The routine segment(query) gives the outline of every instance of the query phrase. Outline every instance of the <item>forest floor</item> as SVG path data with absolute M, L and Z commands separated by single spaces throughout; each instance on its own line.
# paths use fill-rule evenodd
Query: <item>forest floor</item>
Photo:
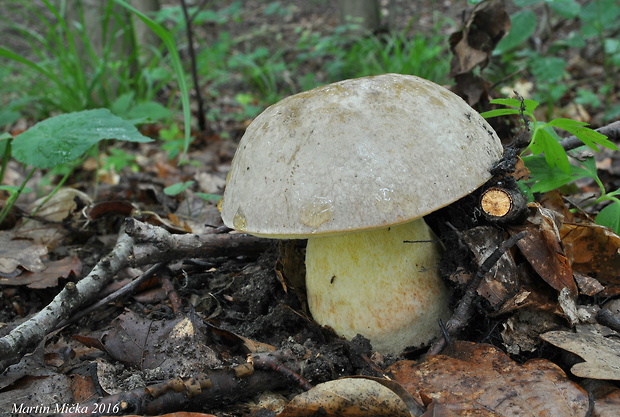
M 467 197 L 428 219 L 448 248 L 442 267 L 453 292 L 453 307 L 467 294 L 467 284 L 479 269 L 484 257 L 522 230 L 531 238 L 509 248 L 500 269 L 488 274 L 475 299 L 467 304 L 473 310 L 459 333 L 445 351 L 424 358 L 427 347 L 413 347 L 400 355 L 380 355 L 361 337 L 347 342 L 314 322 L 308 312 L 303 288 L 292 283 L 303 266 L 304 242 L 281 244 L 236 233 L 224 228 L 215 202 L 202 199 L 197 193 L 221 194 L 236 146 L 250 119 L 220 118 L 193 143 L 187 158 L 192 163 L 179 165 L 155 144 L 126 145 L 124 150 L 136 156 L 137 170 L 99 172 L 96 162 L 89 159 L 63 190 L 33 220 L 25 221 L 34 201 L 21 202 L 12 228 L 0 233 L 1 299 L 0 336 L 6 336 L 64 294 L 57 311 L 62 320 L 47 328 L 47 319 L 39 321 L 46 335 L 0 362 L 5 372 L 0 376 L 0 411 L 8 415 L 162 414 L 188 410 L 221 416 L 364 415 L 463 415 L 468 410 L 487 416 L 510 416 L 526 410 L 532 415 L 611 416 L 620 409 L 618 362 L 619 262 L 616 252 L 620 239 L 568 210 L 568 203 L 553 193 L 531 212 L 530 218 L 511 229 L 472 215 L 477 198 Z M 249 45 L 292 40 L 299 26 L 327 32 L 339 24 L 335 2 L 291 1 L 292 12 L 284 18 L 251 12 L 241 21 L 217 27 L 240 36 L 247 32 Z M 450 18 L 460 28 L 465 2 L 394 1 L 392 27 L 407 27 L 413 15 L 421 32 L 436 25 L 438 15 Z M 71 309 L 73 283 L 95 276 L 107 282 L 85 305 Z M 617 154 L 605 153 L 598 159 L 603 181 L 613 189 L 620 188 Z M 244 88 L 242 79 L 233 80 L 206 104 L 233 113 L 232 97 Z M 164 188 L 191 179 L 198 186 L 172 197 Z M 587 232 L 583 240 L 563 240 L 577 221 Z M 18 184 L 25 174 L 22 168 L 11 164 L 6 181 Z M 215 27 L 201 27 L 196 34 L 216 41 Z M 265 2 L 251 0 L 244 7 L 248 10 L 266 8 Z M 553 250 L 570 246 L 577 261 Z M 101 300 L 105 301 L 82 317 L 80 312 Z M 193 245 L 184 238 L 202 236 L 203 242 Z M 580 369 L 573 368 L 580 360 L 575 354 L 586 360 Z M 142 280 L 139 287 L 127 287 L 135 279 Z M 321 71 L 321 61 L 307 71 Z M 583 183 L 582 195 L 590 190 L 590 183 Z M 588 356 L 588 349 L 606 353 Z M 446 38 L 455 29 L 446 25 Z M 0 353 L 11 350 L 0 343 Z M 352 376 L 367 376 L 364 383 Z M 612 316 L 607 322 L 601 311 Z

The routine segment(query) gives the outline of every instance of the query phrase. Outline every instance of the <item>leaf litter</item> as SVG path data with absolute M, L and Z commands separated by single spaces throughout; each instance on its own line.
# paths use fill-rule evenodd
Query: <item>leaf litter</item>
M 300 264 L 289 253 L 303 250 L 303 246 L 278 257 L 274 249 L 258 257 L 230 250 L 230 255 L 169 263 L 176 294 L 184 301 L 182 311 L 172 302 L 130 293 L 69 328 L 52 333 L 18 364 L 10 366 L 1 379 L 0 410 L 27 398 L 31 404 L 48 404 L 54 401 L 89 403 L 102 396 L 110 405 L 144 399 L 145 391 L 159 402 L 147 411 L 158 413 L 176 409 L 212 410 L 218 415 L 244 415 L 250 408 L 258 415 L 413 415 L 436 416 L 479 415 L 490 416 L 531 415 L 586 416 L 589 406 L 588 393 L 595 399 L 594 416 L 615 416 L 620 406 L 620 392 L 617 386 L 618 349 L 613 321 L 606 327 L 596 321 L 603 311 L 612 311 L 605 297 L 618 297 L 620 238 L 583 215 L 569 212 L 567 203 L 551 193 L 531 208 L 529 220 L 520 226 L 528 236 L 503 255 L 476 291 L 479 296 L 474 324 L 459 335 L 475 342 L 453 341 L 443 353 L 424 357 L 417 350 L 406 353 L 413 361 L 373 354 L 364 340 L 342 341 L 310 322 L 297 281 L 286 276 Z M 49 296 L 45 291 L 82 277 L 80 261 L 86 272 L 94 265 L 93 258 L 58 255 L 74 252 L 65 245 L 107 241 L 123 217 L 133 215 L 177 234 L 208 231 L 219 225 L 216 207 L 197 198 L 190 189 L 184 199 L 164 195 L 164 186 L 194 178 L 203 192 L 214 193 L 221 187 L 231 146 L 212 144 L 194 157 L 208 159 L 200 170 L 178 169 L 161 154 L 143 162 L 151 178 L 128 177 L 101 185 L 106 199 L 75 206 L 72 191 L 63 188 L 57 217 L 44 221 L 51 234 L 27 234 L 18 239 L 19 232 L 0 232 L 0 265 L 7 281 L 2 281 L 3 297 L 17 306 L 25 299 L 40 307 Z M 487 65 L 495 38 L 510 26 L 502 17 L 502 8 L 477 7 L 454 45 L 457 88 L 475 105 L 491 91 L 471 70 Z M 448 267 L 458 295 L 467 284 L 475 270 L 509 234 L 505 228 L 460 228 L 458 241 L 467 256 L 458 273 Z M 286 394 L 268 414 L 251 400 L 271 389 Z M 565 350 L 578 354 L 584 361 L 570 364 L 557 353 Z M 365 379 L 338 378 L 357 374 L 374 375 L 392 384 Z M 596 335 L 577 331 L 594 322 L 602 329 Z M 14 326 L 13 317 L 5 313 L 3 335 Z M 573 376 L 606 383 L 594 389 Z M 82 206 L 94 216 L 81 219 Z M 19 290 L 24 285 L 38 290 L 28 293 Z M 49 261 L 49 247 L 56 258 Z M 567 376 L 558 365 L 571 370 Z M 199 176 L 206 169 L 214 174 Z M 491 339 L 496 346 L 481 343 Z

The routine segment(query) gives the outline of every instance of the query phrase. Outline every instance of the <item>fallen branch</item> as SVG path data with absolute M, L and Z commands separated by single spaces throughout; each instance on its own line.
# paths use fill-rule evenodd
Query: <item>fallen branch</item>
M 180 259 L 195 258 L 201 258 L 236 255 L 257 256 L 265 251 L 272 244 L 271 240 L 240 233 L 204 234 L 172 234 L 162 228 L 130 218 L 126 222 L 125 232 L 134 239 L 135 243 L 133 254 L 129 260 L 129 265 L 135 267 L 162 262 L 167 262 Z
M 18 326 L 0 340 L 0 357 L 4 358 L 0 363 L 0 373 L 13 364 L 19 362 L 22 356 L 35 348 L 44 338 L 88 302 L 92 301 L 122 268 L 129 266 L 135 267 L 183 259 L 238 255 L 257 256 L 271 245 L 269 240 L 244 234 L 228 233 L 195 235 L 197 234 L 174 235 L 161 228 L 129 218 L 126 222 L 125 231 L 121 233 L 115 246 L 111 253 L 98 262 L 89 275 L 76 283 L 69 282 L 50 304 L 32 317 Z
M 464 295 L 459 302 L 452 317 L 446 323 L 444 336 L 437 339 L 429 349 L 426 356 L 439 354 L 449 342 L 449 338 L 454 336 L 467 324 L 473 313 L 474 301 L 477 296 L 477 290 L 484 277 L 493 267 L 499 260 L 505 252 L 526 236 L 527 231 L 522 231 L 512 236 L 500 244 L 482 263 L 479 267 L 475 275 L 468 284 Z
M 133 414 L 158 415 L 180 411 L 216 409 L 241 400 L 248 399 L 261 392 L 283 387 L 289 383 L 285 377 L 270 371 L 255 370 L 241 365 L 244 373 L 239 373 L 238 367 L 215 370 L 211 370 L 187 379 L 175 379 L 94 400 L 80 404 L 76 411 L 58 413 L 56 417 L 81 417 L 85 415 L 97 416 L 106 415 L 122 415 Z
M 0 364 L 0 372 L 4 371 L 6 367 L 18 362 L 22 356 L 41 342 L 47 334 L 54 330 L 63 319 L 69 317 L 82 306 L 97 295 L 107 284 L 119 270 L 126 266 L 133 244 L 132 238 L 125 234 L 121 233 L 112 252 L 97 263 L 88 276 L 76 283 L 68 282 L 63 290 L 54 298 L 50 304 L 33 316 L 15 328 L 8 334 L 0 339 L 0 357 L 4 358 Z

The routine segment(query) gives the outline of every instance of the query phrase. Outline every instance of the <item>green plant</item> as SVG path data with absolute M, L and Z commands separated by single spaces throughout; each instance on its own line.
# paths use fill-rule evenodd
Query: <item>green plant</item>
M 185 150 L 190 145 L 190 123 L 189 94 L 181 61 L 172 36 L 164 27 L 122 0 L 109 0 L 105 4 L 102 20 L 103 30 L 107 35 L 99 52 L 90 40 L 80 4 L 73 5 L 64 0 L 57 3 L 50 0 L 41 0 L 45 13 L 41 9 L 38 4 L 34 5 L 30 2 L 18 1 L 36 20 L 43 30 L 39 32 L 32 27 L 12 25 L 28 43 L 33 57 L 18 53 L 0 46 L 0 57 L 15 65 L 25 67 L 29 72 L 22 80 L 21 85 L 30 96 L 29 100 L 44 107 L 39 110 L 45 114 L 59 111 L 70 112 L 99 107 L 116 108 L 122 117 L 143 118 L 145 113 L 150 112 L 150 118 L 168 116 L 153 100 L 163 85 L 172 81 L 169 72 L 164 69 L 163 55 L 154 53 L 151 62 L 145 62 L 139 48 L 134 44 L 132 56 L 114 56 L 113 47 L 121 35 L 134 40 L 134 29 L 131 19 L 122 20 L 124 33 L 112 30 L 115 20 L 121 19 L 114 4 L 121 6 L 138 18 L 161 39 L 168 52 L 168 59 L 179 86 L 185 122 Z M 78 7 L 78 22 L 71 22 L 67 16 L 67 7 Z M 20 78 L 12 74 L 13 79 Z
M 503 78 L 503 74 L 526 70 L 534 77 L 537 88 L 533 98 L 547 107 L 546 112 L 549 119 L 559 99 L 572 89 L 576 89 L 576 83 L 570 80 L 567 70 L 569 66 L 567 56 L 583 56 L 585 48 L 598 53 L 602 56 L 605 85 L 598 91 L 605 99 L 605 103 L 589 100 L 588 105 L 594 105 L 605 110 L 607 120 L 620 115 L 620 105 L 613 105 L 611 100 L 616 79 L 617 70 L 620 65 L 620 42 L 617 38 L 617 32 L 620 28 L 620 10 L 617 6 L 617 0 L 595 0 L 587 2 L 579 2 L 575 0 L 512 0 L 518 9 L 511 17 L 512 27 L 510 32 L 497 46 L 494 53 L 504 71 L 499 71 L 498 78 Z M 555 39 L 555 31 L 548 30 L 551 27 L 568 29 L 556 31 L 564 36 Z M 531 41 L 535 36 L 538 41 L 537 47 Z M 568 24 L 575 21 L 578 25 Z M 542 37 L 544 44 L 539 44 Z
M 130 154 L 126 152 L 122 149 L 116 148 L 110 148 L 108 151 L 109 154 L 105 157 L 103 163 L 102 168 L 108 170 L 113 170 L 117 172 L 121 170 L 126 167 L 130 167 L 133 172 L 137 172 L 139 168 L 136 162 L 136 156 Z
M 173 196 L 180 194 L 186 195 L 187 189 L 193 185 L 196 181 L 187 181 L 180 183 L 176 183 L 167 187 L 163 190 L 166 195 Z M 191 212 L 190 199 L 186 197 L 185 200 L 187 207 L 188 213 L 187 211 L 188 216 L 191 216 Z
M 160 139 L 164 142 L 160 147 L 167 152 L 169 159 L 173 159 L 178 157 L 183 150 L 184 146 L 184 141 L 183 134 L 177 124 L 173 124 L 168 128 L 164 128 L 160 129 L 159 134 Z
M 47 169 L 63 166 L 68 168 L 54 190 L 48 195 L 48 199 L 63 185 L 74 168 L 80 164 L 91 149 L 103 140 L 112 139 L 134 142 L 147 142 L 153 140 L 140 134 L 134 125 L 114 115 L 107 109 L 96 109 L 59 115 L 40 122 L 11 140 L 7 140 L 4 149 L 2 173 L 9 156 L 30 167 L 28 174 L 20 187 L 14 190 L 0 213 L 1 224 L 29 180 L 37 169 Z
M 555 119 L 548 122 L 539 122 L 534 115 L 534 111 L 539 103 L 533 100 L 503 99 L 495 99 L 491 103 L 509 107 L 481 113 L 486 118 L 508 115 L 519 115 L 528 119 L 532 127 L 532 136 L 530 144 L 524 150 L 522 159 L 530 171 L 530 180 L 522 184 L 530 194 L 538 192 L 542 193 L 556 189 L 582 178 L 592 178 L 599 188 L 600 196 L 590 204 L 596 204 L 606 201 L 612 202 L 601 210 L 595 219 L 598 223 L 608 227 L 620 234 L 620 189 L 608 192 L 598 176 L 594 157 L 578 158 L 573 154 L 581 148 L 571 151 L 565 150 L 561 144 L 556 129 L 564 130 L 575 136 L 593 151 L 599 151 L 598 145 L 617 151 L 618 147 L 608 140 L 606 136 L 586 127 L 588 123 L 562 118 Z
M 330 75 L 335 78 L 348 78 L 385 73 L 396 73 L 416 75 L 440 83 L 446 81 L 449 70 L 449 49 L 444 36 L 439 34 L 439 25 L 431 34 L 421 34 L 407 35 L 407 30 L 378 36 L 371 36 L 358 39 L 347 48 L 337 73 Z
M 108 2 L 101 20 L 104 33 L 108 32 L 110 37 L 105 40 L 101 50 L 91 42 L 83 12 L 79 2 L 75 4 L 79 20 L 75 22 L 68 18 L 65 2 L 56 3 L 48 0 L 41 0 L 41 5 L 36 2 L 19 2 L 28 14 L 36 18 L 37 25 L 26 26 L 15 23 L 10 24 L 29 45 L 30 58 L 25 54 L 13 52 L 6 48 L 0 48 L 0 56 L 26 67 L 31 73 L 25 75 L 28 81 L 33 83 L 29 91 L 36 95 L 42 106 L 49 111 L 71 112 L 89 108 L 109 106 L 116 95 L 130 90 L 138 92 L 141 98 L 148 99 L 144 94 L 151 88 L 144 84 L 141 71 L 135 71 L 139 57 L 137 52 L 125 57 L 121 66 L 121 57 L 115 54 L 113 46 L 120 42 L 130 42 L 133 38 L 133 25 L 128 22 L 123 22 L 125 28 L 118 38 L 112 38 L 112 26 L 122 18 L 113 7 L 114 2 Z M 134 44 L 132 50 L 136 50 Z

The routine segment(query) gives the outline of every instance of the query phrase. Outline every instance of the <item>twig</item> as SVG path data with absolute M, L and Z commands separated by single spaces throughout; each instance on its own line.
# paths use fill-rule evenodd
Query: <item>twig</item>
M 141 275 L 126 285 L 109 295 L 80 311 L 69 319 L 65 320 L 58 324 L 57 328 L 61 328 L 74 322 L 96 310 L 127 295 L 133 294 L 140 285 L 149 279 L 166 265 L 165 263 L 161 262 L 152 266 Z
M 508 249 L 515 245 L 518 241 L 525 237 L 527 233 L 526 231 L 521 231 L 500 244 L 489 257 L 487 257 L 479 267 L 475 275 L 468 284 L 464 295 L 459 302 L 452 317 L 448 321 L 445 326 L 448 336 L 455 336 L 467 323 L 473 313 L 473 302 L 477 295 L 478 288 L 485 275 L 490 271 Z M 427 356 L 439 354 L 445 347 L 447 342 L 445 337 L 438 337 L 426 354 Z
M 270 370 L 282 375 L 292 382 L 296 383 L 301 388 L 306 391 L 312 389 L 313 385 L 296 372 L 287 366 L 272 352 L 266 353 L 257 353 L 253 354 L 248 357 L 248 362 L 252 364 L 255 369 L 259 369 Z
M 123 415 L 132 414 L 159 415 L 181 410 L 185 411 L 198 410 L 202 411 L 214 408 L 220 408 L 227 404 L 231 404 L 242 399 L 250 398 L 258 393 L 285 386 L 286 379 L 270 371 L 265 371 L 249 369 L 248 373 L 240 376 L 234 367 L 225 369 L 211 370 L 187 379 L 172 379 L 164 382 L 82 403 L 76 412 L 57 413 L 55 417 L 81 417 L 85 415 L 97 416 L 108 415 Z
M 18 362 L 24 354 L 31 350 L 43 340 L 46 335 L 57 328 L 65 318 L 70 317 L 80 308 L 96 296 L 121 269 L 127 266 L 141 266 L 181 259 L 237 255 L 258 255 L 271 245 L 269 240 L 242 234 L 173 235 L 161 228 L 128 218 L 125 230 L 119 237 L 114 249 L 94 267 L 90 274 L 77 283 L 69 282 L 50 304 L 32 317 L 18 326 L 0 340 L 0 357 L 5 359 L 0 361 L 0 374 L 9 366 Z
M 53 300 L 50 304 L 32 317 L 15 328 L 8 334 L 0 339 L 0 357 L 5 358 L 0 365 L 0 372 L 4 371 L 7 366 L 19 362 L 21 356 L 41 342 L 47 334 L 55 329 L 63 318 L 71 316 L 79 308 L 99 293 L 118 271 L 127 265 L 127 261 L 133 246 L 133 239 L 124 233 L 121 233 L 114 248 L 109 255 L 100 260 L 90 273 L 83 279 L 76 283 L 68 282 L 65 287 Z
M 159 278 L 160 284 L 162 288 L 165 292 L 168 299 L 170 300 L 172 308 L 175 314 L 178 314 L 181 310 L 183 304 L 179 295 L 170 279 L 169 274 L 164 274 Z
M 135 244 L 133 255 L 129 260 L 130 266 L 135 267 L 161 262 L 166 262 L 180 259 L 225 256 L 235 255 L 237 251 L 239 255 L 250 256 L 258 256 L 271 246 L 271 240 L 240 233 L 224 234 L 190 234 L 180 235 L 172 234 L 162 228 L 145 223 L 129 218 L 126 222 L 125 232 L 135 239 Z

